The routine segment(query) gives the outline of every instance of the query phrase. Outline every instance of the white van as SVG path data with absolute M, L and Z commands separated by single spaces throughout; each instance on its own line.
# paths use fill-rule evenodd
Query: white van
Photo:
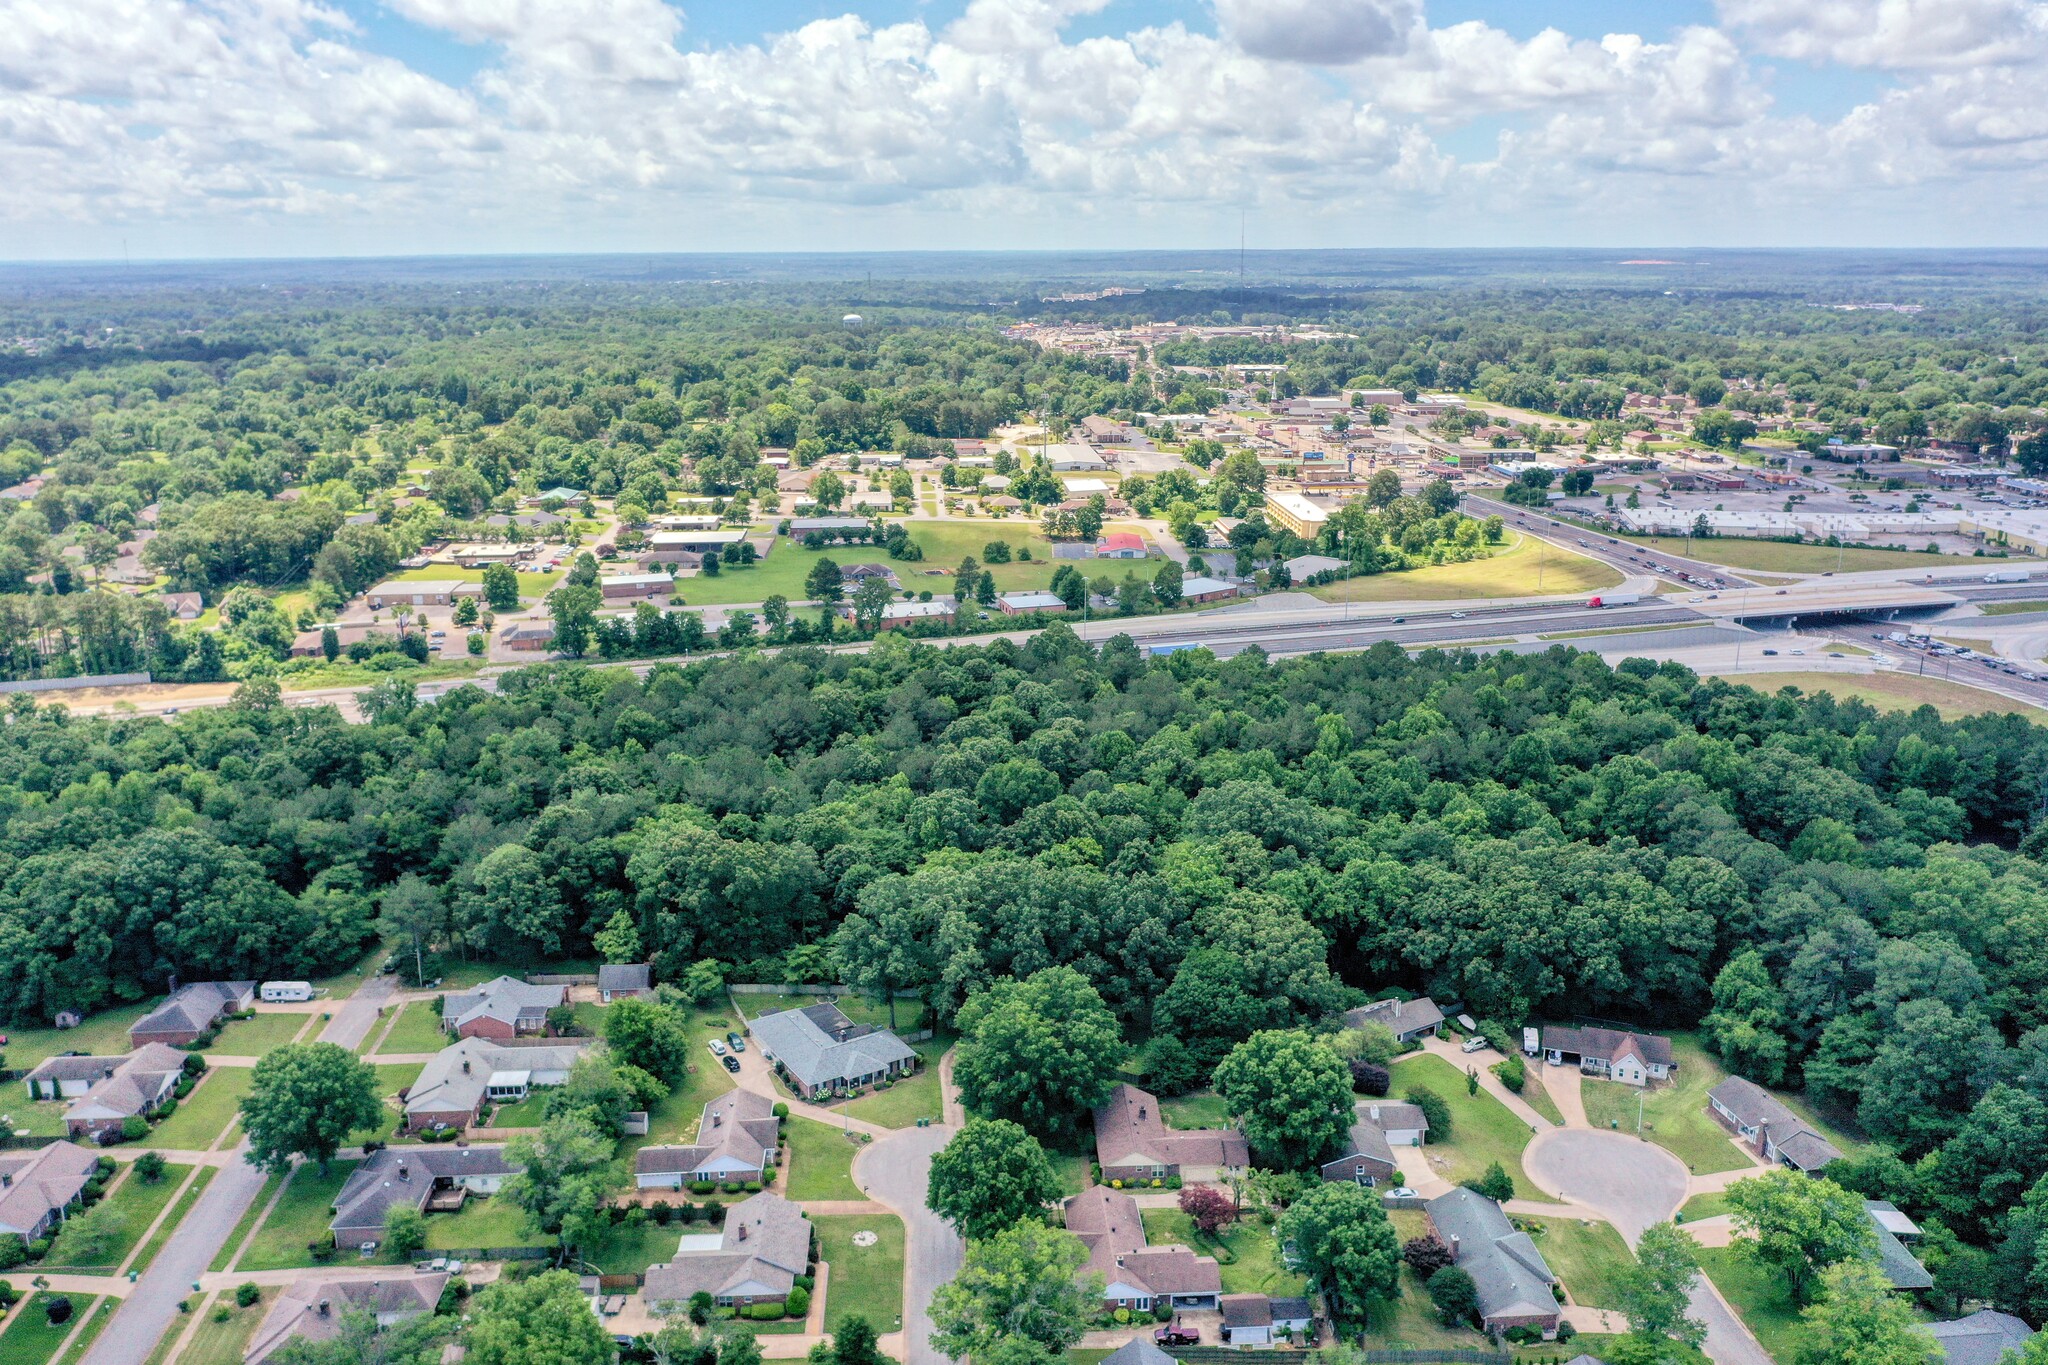
M 260 999 L 266 1003 L 311 1001 L 315 992 L 309 983 L 302 981 L 270 981 L 262 983 L 260 990 Z

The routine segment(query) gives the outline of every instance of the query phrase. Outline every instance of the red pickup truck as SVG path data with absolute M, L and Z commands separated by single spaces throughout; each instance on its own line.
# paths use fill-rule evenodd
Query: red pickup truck
M 1155 1344 L 1161 1346 L 1194 1346 L 1200 1343 L 1199 1333 L 1193 1328 L 1176 1323 L 1156 1328 L 1154 1335 Z

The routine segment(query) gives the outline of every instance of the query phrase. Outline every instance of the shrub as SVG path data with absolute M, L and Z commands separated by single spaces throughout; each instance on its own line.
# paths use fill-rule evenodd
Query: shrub
M 674 1215 L 674 1210 L 670 1204 L 665 1201 L 656 1201 L 649 1206 L 652 1217 L 658 1226 L 667 1226 L 671 1221 Z
M 772 1321 L 785 1316 L 784 1305 L 778 1301 L 751 1305 L 748 1311 L 748 1316 L 756 1320 L 765 1321 Z
M 68 1296 L 60 1294 L 50 1298 L 45 1302 L 44 1309 L 46 1319 L 51 1326 L 60 1325 L 70 1320 L 74 1312 L 74 1304 Z
M 129 1116 L 124 1120 L 120 1130 L 118 1140 L 123 1141 L 134 1141 L 145 1137 L 149 1130 L 148 1122 L 139 1116 Z
M 815 1289 L 815 1280 L 813 1276 L 808 1274 L 794 1276 L 794 1284 L 808 1292 Z
M 1453 1135 L 1453 1117 L 1449 1104 L 1441 1095 L 1426 1087 L 1415 1087 L 1406 1092 L 1404 1100 L 1422 1110 L 1428 1125 L 1425 1141 L 1434 1144 L 1451 1142 Z
M 810 1291 L 801 1285 L 794 1285 L 786 1297 L 785 1310 L 787 1316 L 801 1318 L 807 1316 L 810 1305 Z
M 724 1206 L 721 1201 L 714 1199 L 709 1199 L 702 1206 L 702 1212 L 707 1222 L 722 1222 L 724 1215 Z
M 40 1261 L 48 1254 L 51 1244 L 51 1240 L 47 1238 L 40 1238 L 28 1243 L 27 1248 L 28 1258 L 33 1261 Z
M 1578 1330 L 1569 1320 L 1561 1320 L 1555 1334 L 1556 1342 L 1565 1343 L 1570 1341 L 1578 1334 Z
M 751 1189 L 757 1190 L 763 1185 L 772 1184 L 776 1177 L 777 1172 L 772 1166 L 763 1170 L 760 1183 L 750 1185 Z
M 1120 1326 L 1129 1324 L 1131 1320 L 1131 1311 L 1127 1308 L 1118 1307 L 1112 1314 L 1113 1320 Z
M 253 1282 L 244 1282 L 235 1289 L 235 1301 L 237 1306 L 246 1308 L 252 1306 L 261 1298 L 261 1288 Z
M 166 1171 L 166 1161 L 158 1151 L 143 1152 L 134 1163 L 134 1176 L 146 1184 L 156 1184 L 164 1178 Z
M 196 1078 L 202 1075 L 207 1069 L 208 1063 L 206 1058 L 196 1053 L 188 1053 L 183 1059 L 181 1065 L 183 1071 L 187 1076 Z
M 789 1114 L 789 1105 L 784 1102 L 778 1102 L 773 1105 L 772 1113 L 777 1120 L 785 1120 Z
M 1477 1178 L 1463 1182 L 1465 1187 L 1503 1204 L 1514 1197 L 1514 1182 L 1498 1161 L 1490 1164 L 1484 1174 Z
M 761 1182 L 757 1181 L 749 1181 L 744 1183 L 743 1190 L 747 1193 L 751 1194 L 760 1192 L 762 1188 Z
M 1435 1272 L 1452 1264 L 1452 1255 L 1448 1247 L 1432 1233 L 1408 1240 L 1402 1247 L 1402 1258 L 1414 1271 L 1418 1277 L 1426 1283 Z
M 156 1120 L 160 1122 L 167 1119 L 176 1113 L 180 1102 L 175 1093 L 170 1097 L 164 1100 L 155 1115 Z
M 211 1315 L 212 1319 L 217 1323 L 226 1323 L 233 1317 L 233 1310 L 223 1304 L 216 1307 Z
M 650 1213 L 648 1207 L 635 1205 L 625 1210 L 622 1221 L 625 1226 L 631 1228 L 638 1228 L 643 1226 L 649 1221 Z
M 1391 1071 L 1385 1066 L 1363 1058 L 1352 1058 L 1349 1063 L 1354 1089 L 1359 1093 L 1372 1097 L 1385 1097 L 1391 1090 Z
M 1491 1069 L 1507 1089 L 1516 1094 L 1521 1094 L 1526 1083 L 1526 1068 L 1523 1058 L 1518 1054 L 1511 1054 Z
M 691 1182 L 689 1188 L 691 1193 L 699 1195 L 708 1195 L 714 1190 L 713 1182 L 700 1180 Z
M 17 1234 L 0 1235 L 0 1271 L 14 1269 L 26 1263 L 29 1258 L 27 1242 L 24 1238 Z
M 173 1092 L 174 1097 L 180 1099 L 188 1096 L 196 1083 L 190 1076 L 182 1076 L 175 1084 Z
M 745 1188 L 744 1183 L 739 1181 L 725 1181 L 722 1187 L 723 1192 L 731 1194 L 744 1192 Z
M 1475 1283 L 1469 1273 L 1454 1265 L 1436 1271 L 1426 1283 L 1426 1288 L 1442 1322 L 1447 1325 L 1458 1325 L 1470 1321 L 1478 1306 L 1478 1297 Z
M 9 1308 L 21 1297 L 20 1292 L 15 1289 L 10 1282 L 0 1279 L 0 1309 Z

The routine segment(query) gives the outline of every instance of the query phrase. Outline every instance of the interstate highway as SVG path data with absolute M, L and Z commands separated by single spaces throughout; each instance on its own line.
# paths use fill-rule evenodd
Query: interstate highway
M 1515 606 L 1476 607 L 1460 612 L 1405 612 L 1399 624 L 1391 614 L 1340 620 L 1239 623 L 1226 614 L 1180 621 L 1180 629 L 1148 632 L 1139 641 L 1154 651 L 1176 647 L 1207 647 L 1224 658 L 1256 645 L 1270 654 L 1301 654 L 1324 650 L 1362 650 L 1382 641 L 1415 645 L 1597 629 L 1606 630 L 1706 622 L 1711 619 L 1689 607 L 1648 601 L 1638 606 L 1590 608 L 1581 603 L 1556 602 Z

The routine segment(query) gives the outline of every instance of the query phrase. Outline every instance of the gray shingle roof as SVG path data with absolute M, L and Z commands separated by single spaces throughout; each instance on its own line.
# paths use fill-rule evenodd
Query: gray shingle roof
M 77 1198 L 96 1169 L 97 1157 L 85 1148 L 68 1141 L 60 1141 L 31 1152 L 0 1153 L 0 1173 L 6 1176 L 6 1185 L 0 1188 L 0 1232 L 9 1232 L 26 1237 L 38 1230 L 49 1215 Z
M 153 1011 L 131 1026 L 130 1034 L 189 1030 L 202 1032 L 226 1009 L 240 1005 L 254 993 L 257 983 L 253 981 L 197 982 L 182 986 Z
M 1635 1050 L 1645 1063 L 1671 1065 L 1674 1059 L 1669 1038 L 1659 1035 L 1601 1028 L 1545 1027 L 1542 1031 L 1542 1045 L 1545 1049 L 1612 1060 L 1626 1051 Z
M 647 991 L 651 985 L 651 965 L 647 963 L 631 964 L 604 964 L 599 967 L 597 984 L 600 991 Z
M 1932 1287 L 1933 1278 L 1898 1237 L 1887 1226 L 1883 1214 L 1898 1214 L 1896 1208 L 1887 1201 L 1865 1200 L 1865 1210 L 1873 1226 L 1880 1269 L 1893 1289 L 1916 1290 Z
M 511 1174 L 514 1169 L 505 1162 L 503 1145 L 427 1145 L 386 1148 L 369 1156 L 352 1172 L 336 1197 L 334 1206 L 337 1211 L 330 1224 L 338 1244 L 345 1247 L 382 1239 L 386 1213 L 394 1205 L 422 1208 L 436 1180 Z
M 636 1174 L 687 1173 L 721 1168 L 755 1170 L 763 1166 L 768 1151 L 779 1146 L 779 1124 L 773 1113 L 773 1101 L 752 1091 L 733 1090 L 703 1106 L 696 1144 L 642 1147 L 635 1157 Z
M 1150 1340 L 1140 1335 L 1113 1351 L 1103 1359 L 1100 1365 L 1179 1365 L 1175 1358 L 1159 1348 Z
M 526 1046 L 503 1044 L 480 1038 L 466 1038 L 444 1049 L 428 1062 L 407 1092 L 406 1114 L 443 1113 L 474 1110 L 486 1095 L 489 1079 L 495 1071 L 568 1071 L 587 1042 Z
M 852 1023 L 835 1005 L 821 1004 L 778 1012 L 753 1020 L 750 1027 L 759 1044 L 809 1088 L 837 1081 L 849 1081 L 915 1058 L 915 1051 L 890 1032 Z
M 2024 1321 L 2012 1315 L 1992 1310 L 1983 1310 L 1963 1318 L 1928 1324 L 1947 1365 L 1999 1365 L 2008 1351 L 2017 1351 L 2036 1334 Z
M 534 985 L 504 974 L 470 992 L 444 997 L 443 1020 L 448 1027 L 457 1029 L 477 1019 L 489 1018 L 516 1025 L 523 1019 L 532 1025 L 544 1021 L 547 1011 L 563 1003 L 566 998 L 565 988 L 559 985 Z
M 1761 1087 L 1741 1077 L 1730 1077 L 1709 1090 L 1709 1096 L 1745 1126 L 1759 1128 L 1781 1152 L 1803 1171 L 1817 1170 L 1843 1155 L 1840 1150 L 1781 1102 Z
M 171 1089 L 182 1070 L 186 1054 L 164 1043 L 149 1043 L 124 1056 L 73 1060 L 89 1060 L 99 1064 L 101 1077 L 66 1109 L 66 1119 L 93 1120 L 131 1117 L 144 1113 Z
M 1373 1002 L 1349 1011 L 1343 1017 L 1347 1026 L 1357 1028 L 1369 1024 L 1378 1024 L 1389 1028 L 1399 1036 L 1405 1036 L 1424 1029 L 1433 1029 L 1442 1024 L 1445 1016 L 1430 997 L 1424 996 L 1409 1001 L 1391 1000 Z
M 808 1265 L 811 1229 L 799 1206 L 773 1192 L 763 1191 L 733 1206 L 726 1215 L 718 1250 L 679 1252 L 671 1262 L 650 1266 L 644 1275 L 643 1296 L 648 1303 L 685 1302 L 697 1292 L 768 1300 L 785 1296 Z
M 396 1274 L 378 1279 L 307 1277 L 288 1287 L 266 1315 L 245 1352 L 244 1365 L 260 1365 L 291 1340 L 325 1341 L 340 1335 L 346 1312 L 353 1310 L 380 1316 L 414 1317 L 431 1312 L 438 1303 L 449 1277 L 446 1273 Z M 330 1305 L 326 1314 L 319 1311 L 323 1303 Z
M 1482 1314 L 1487 1319 L 1557 1314 L 1559 1308 L 1551 1289 L 1556 1278 L 1527 1234 L 1515 1230 L 1499 1204 L 1469 1189 L 1460 1188 L 1428 1201 L 1426 1210 L 1440 1238 L 1454 1249 L 1457 1265 L 1473 1277 Z
M 1217 1166 L 1234 1167 L 1248 1164 L 1247 1141 L 1237 1129 L 1167 1129 L 1156 1096 L 1128 1084 L 1118 1084 L 1094 1114 L 1098 1163 L 1106 1168 L 1148 1165 Z

